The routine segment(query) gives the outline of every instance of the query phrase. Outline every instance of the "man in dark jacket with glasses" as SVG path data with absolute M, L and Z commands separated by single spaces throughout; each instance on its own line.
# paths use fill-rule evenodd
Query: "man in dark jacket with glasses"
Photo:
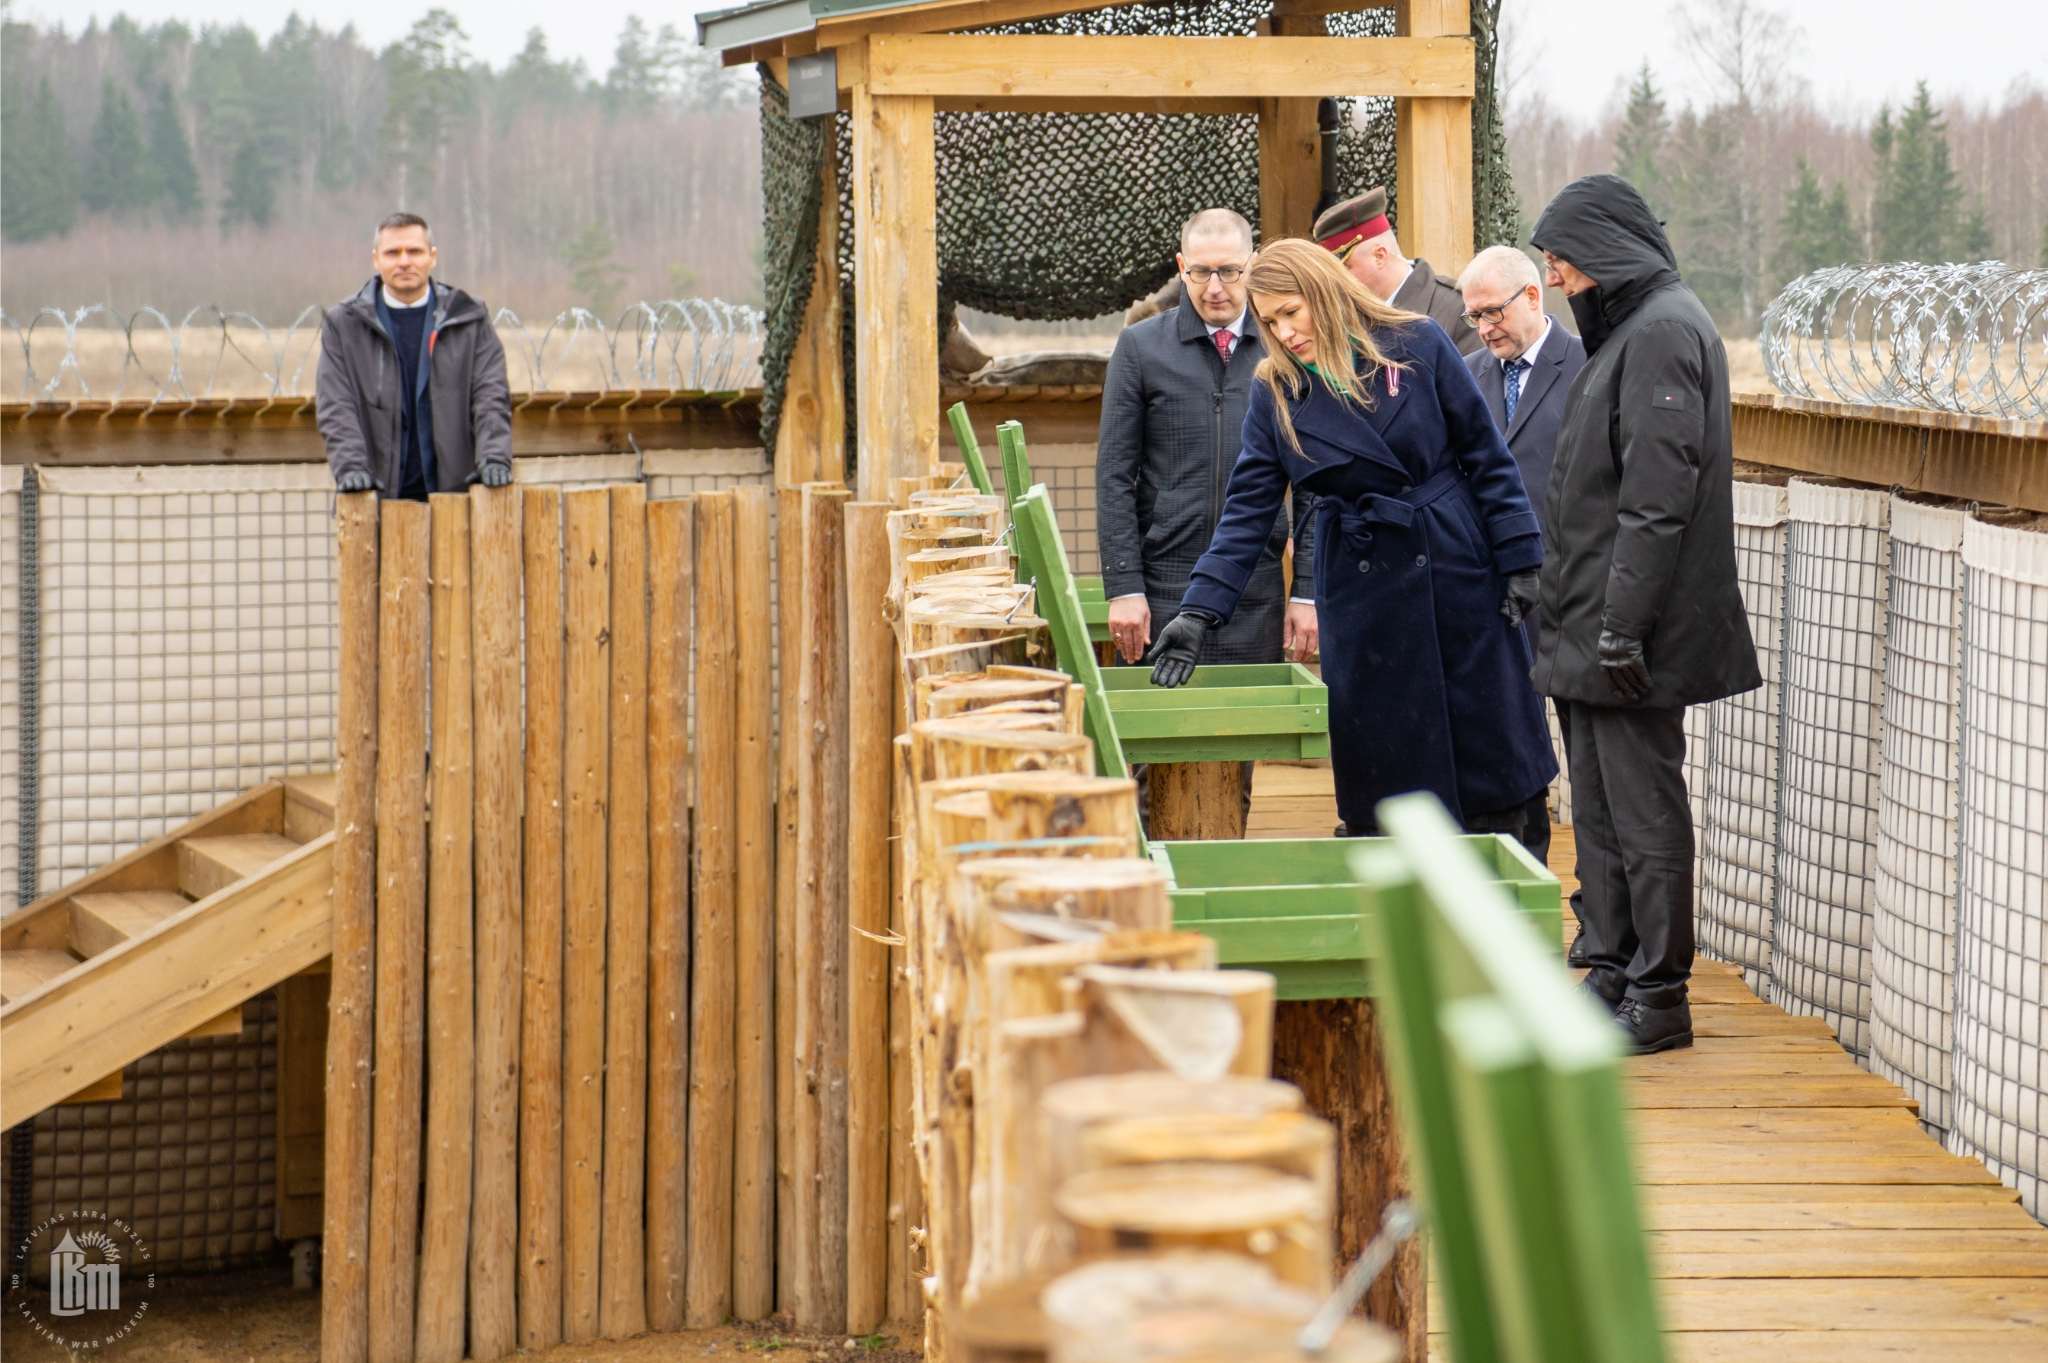
M 1684 708 L 1755 688 L 1762 683 L 1737 579 L 1733 542 L 1731 413 L 1725 349 L 1708 312 L 1681 280 L 1663 230 L 1638 193 L 1620 177 L 1596 174 L 1571 183 L 1546 208 L 1530 237 L 1549 265 L 1549 282 L 1567 295 L 1589 359 L 1572 385 L 1547 492 L 1536 687 L 1569 713 L 1569 762 L 1590 991 L 1609 1004 L 1641 1053 L 1691 1045 L 1693 1035 L 1687 995 L 1694 948 L 1692 889 L 1694 840 L 1684 779 Z

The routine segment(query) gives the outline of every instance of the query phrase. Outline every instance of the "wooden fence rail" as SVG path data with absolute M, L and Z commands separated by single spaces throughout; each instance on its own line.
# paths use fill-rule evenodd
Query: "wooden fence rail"
M 904 1282 L 909 1235 L 893 1098 L 905 1083 L 891 967 L 888 760 L 894 655 L 879 613 L 888 570 L 879 507 L 849 507 L 843 487 L 749 488 L 654 501 L 636 485 L 475 490 L 415 504 L 342 496 L 337 533 L 344 641 L 336 964 L 330 1033 L 323 1359 L 330 1363 L 426 1363 L 792 1313 L 806 1329 L 871 1331 L 916 1301 Z

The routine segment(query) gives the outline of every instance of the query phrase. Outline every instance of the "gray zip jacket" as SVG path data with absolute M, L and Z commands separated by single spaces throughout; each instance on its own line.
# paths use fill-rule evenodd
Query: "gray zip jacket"
M 367 470 L 379 491 L 392 496 L 402 488 L 403 384 L 396 348 L 377 316 L 378 279 L 372 278 L 361 290 L 326 314 L 316 386 L 317 423 L 325 442 L 330 470 L 338 480 L 346 471 Z M 456 491 L 476 480 L 481 466 L 490 462 L 509 467 L 512 455 L 509 392 L 504 351 L 483 303 L 439 281 L 433 282 L 433 315 L 429 338 L 430 390 L 436 486 L 445 491 Z

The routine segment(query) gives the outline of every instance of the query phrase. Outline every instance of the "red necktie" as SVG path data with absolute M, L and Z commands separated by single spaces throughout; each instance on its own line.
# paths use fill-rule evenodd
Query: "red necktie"
M 1234 342 L 1236 338 L 1231 329 L 1220 329 L 1213 333 L 1213 338 L 1223 362 L 1227 365 L 1231 357 Z

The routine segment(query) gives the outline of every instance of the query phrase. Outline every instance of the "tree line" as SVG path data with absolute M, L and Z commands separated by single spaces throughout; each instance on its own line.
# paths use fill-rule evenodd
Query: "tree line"
M 250 241 L 324 240 L 330 224 L 345 218 L 366 247 L 369 223 L 400 206 L 429 216 L 448 268 L 516 290 L 524 306 L 574 302 L 609 310 L 624 297 L 707 291 L 756 296 L 759 184 L 756 97 L 750 71 L 732 76 L 673 27 L 627 19 L 604 75 L 553 56 L 537 28 L 517 56 L 497 68 L 471 58 L 461 26 L 447 10 L 431 9 L 402 40 L 373 51 L 350 26 L 333 32 L 293 15 L 267 40 L 245 25 L 139 24 L 125 16 L 72 33 L 8 19 L 0 24 L 0 235 L 17 248 L 9 263 L 57 291 L 92 287 L 92 264 L 113 240 L 155 258 L 152 242 L 185 241 L 190 269 L 216 274 L 224 306 L 252 306 L 200 234 Z M 128 304 L 172 305 L 189 284 L 169 255 L 162 269 L 121 274 Z M 19 279 L 6 288 L 9 305 L 82 301 L 76 297 L 25 297 Z M 363 274 L 358 254 L 345 273 Z
M 1634 183 L 1665 223 L 1683 274 L 1727 332 L 1754 335 L 1764 308 L 1788 280 L 1823 266 L 1870 261 L 1966 262 L 1995 259 L 2015 266 L 2048 266 L 2048 94 L 2032 84 L 2016 85 L 1991 108 L 1942 108 L 1922 81 L 1907 102 L 1861 118 L 1825 114 L 1790 69 L 1797 38 L 1785 13 L 1748 0 L 1680 9 L 1680 44 L 1711 92 L 1703 106 L 1674 107 L 1661 76 L 1647 63 L 1635 74 L 1620 108 L 1590 127 L 1562 118 L 1540 98 L 1511 99 L 1507 124 L 1511 158 L 1529 219 L 1559 187 L 1582 174 L 1610 170 Z

